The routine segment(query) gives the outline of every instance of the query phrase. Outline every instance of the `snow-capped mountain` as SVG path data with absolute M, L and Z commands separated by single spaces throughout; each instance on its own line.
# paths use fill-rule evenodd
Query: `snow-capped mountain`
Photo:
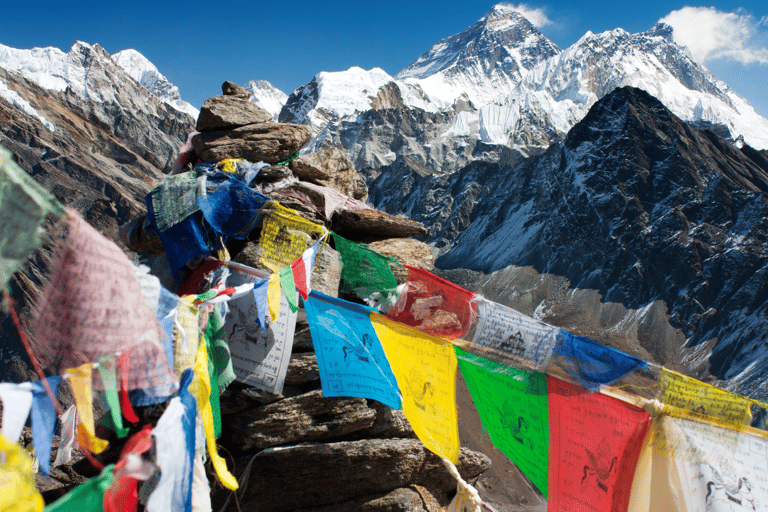
M 132 49 L 126 49 L 111 55 L 112 60 L 134 79 L 142 85 L 154 96 L 169 104 L 180 111 L 185 112 L 195 119 L 199 116 L 199 111 L 189 103 L 181 99 L 178 87 L 169 82 L 147 58 L 137 51 Z
M 121 97 L 121 93 L 128 80 L 137 82 L 144 86 L 152 96 L 195 118 L 197 114 L 197 110 L 179 97 L 178 89 L 167 81 L 148 60 L 133 50 L 117 53 L 114 62 L 105 50 L 98 45 L 90 45 L 78 40 L 67 53 L 55 47 L 24 49 L 16 49 L 0 44 L 0 66 L 10 71 L 18 73 L 45 89 L 58 92 L 69 92 L 88 102 L 101 103 L 116 103 L 128 106 Z M 139 102 L 129 107 L 149 112 L 156 109 L 148 102 Z
M 284 104 L 288 97 L 283 91 L 273 86 L 270 82 L 263 80 L 251 80 L 243 87 L 251 93 L 250 101 L 256 104 L 271 114 L 276 121 Z

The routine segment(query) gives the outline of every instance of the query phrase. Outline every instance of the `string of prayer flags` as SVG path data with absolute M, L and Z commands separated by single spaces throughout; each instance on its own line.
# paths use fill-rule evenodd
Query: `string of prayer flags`
M 341 275 L 342 284 L 344 291 L 354 293 L 364 299 L 370 298 L 382 301 L 386 301 L 393 304 L 397 297 L 397 288 L 398 284 L 390 266 L 390 262 L 399 265 L 396 259 L 381 254 L 362 244 L 355 243 L 333 233 L 335 248 L 339 253 L 343 264 Z
M 33 397 L 29 386 L 24 384 L 4 383 L 0 383 L 0 400 L 2 403 L 2 422 L 1 426 L 2 436 L 15 442 L 20 438 L 24 426 L 29 416 L 30 410 L 32 405 Z
M 205 219 L 214 230 L 221 234 L 238 239 L 245 239 L 256 226 L 259 220 L 262 207 L 271 199 L 250 188 L 240 181 L 230 176 L 222 175 L 223 181 L 215 177 L 208 178 L 208 184 L 215 180 L 222 181 L 215 190 L 197 197 L 197 203 Z
M 0 145 L 0 289 L 5 289 L 11 276 L 42 243 L 45 231 L 42 226 L 48 214 L 62 217 L 66 212 L 52 195 L 35 181 L 15 163 L 11 151 Z
M 647 369 L 647 362 L 610 347 L 602 345 L 586 337 L 571 334 L 564 330 L 560 330 L 560 341 L 554 349 L 553 357 L 562 356 L 565 360 L 568 374 L 579 380 L 582 386 L 592 391 L 598 390 L 601 384 L 610 384 L 639 368 Z
M 59 370 L 97 361 L 104 356 L 131 349 L 131 362 L 128 379 L 130 389 L 146 388 L 155 383 L 176 380 L 167 364 L 162 343 L 162 329 L 153 312 L 143 299 L 133 266 L 122 250 L 92 227 L 74 212 L 66 221 L 67 234 L 57 241 L 53 269 L 34 315 L 31 340 L 36 355 L 44 367 L 56 364 Z
M 146 197 L 146 203 L 155 220 L 154 222 L 159 232 L 164 232 L 187 218 L 199 210 L 197 202 L 198 197 L 206 195 L 206 174 L 199 175 L 194 170 L 182 173 L 166 177 L 161 184 L 154 188 Z
M 304 302 L 319 369 L 323 396 L 347 396 L 374 399 L 395 409 L 400 409 L 402 405 L 396 379 L 393 373 L 369 318 L 369 314 L 373 309 L 332 297 L 313 291 Z
M 36 490 L 35 473 L 33 461 L 23 448 L 7 438 L 0 436 L 0 510 L 11 512 L 41 512 L 44 507 L 44 502 L 40 492 Z
M 117 389 L 116 365 L 117 359 L 113 354 L 99 359 L 99 363 L 98 368 L 106 398 L 107 404 L 109 406 L 112 423 L 117 434 L 118 438 L 124 438 L 128 433 L 131 428 L 123 427 L 122 417 Z
M 76 447 L 77 440 L 76 437 L 77 411 L 74 403 L 64 412 L 61 418 L 60 441 L 58 446 L 57 455 L 54 464 L 54 468 L 72 461 L 72 449 Z
M 296 259 L 301 256 L 303 252 L 326 232 L 324 227 L 313 223 L 303 218 L 296 212 L 273 201 L 269 204 L 269 208 L 263 211 L 262 231 L 259 243 L 262 249 L 261 262 L 275 273 L 282 268 L 288 266 Z
M 277 274 L 272 274 L 269 279 L 268 300 L 270 311 L 274 308 L 278 316 L 266 323 L 266 329 L 262 329 L 256 320 L 259 315 L 254 295 L 249 294 L 229 302 L 230 312 L 226 318 L 224 330 L 228 337 L 234 371 L 238 381 L 274 393 L 282 393 L 283 386 L 292 350 L 292 342 L 298 313 L 289 307 L 284 293 L 281 293 Z M 260 278 L 238 271 L 233 271 L 230 282 L 234 286 L 255 281 Z M 278 303 L 274 304 L 273 289 Z M 272 285 L 275 281 L 278 285 L 275 289 Z
M 627 510 L 635 469 L 643 443 L 651 422 L 650 417 L 645 410 L 612 397 L 598 393 L 590 393 L 583 388 L 548 376 L 549 426 L 550 445 L 549 450 L 548 510 L 591 510 L 597 512 L 623 512 Z
M 512 461 L 531 481 L 543 495 L 547 497 L 549 435 L 547 389 L 547 376 L 543 373 L 536 373 L 508 366 L 464 351 L 455 347 L 458 363 L 482 422 L 494 445 Z
M 93 413 L 92 392 L 92 375 L 93 363 L 86 363 L 76 368 L 65 370 L 65 377 L 68 379 L 73 392 L 79 419 L 79 423 L 77 426 L 77 440 L 80 446 L 96 454 L 101 453 L 107 446 L 109 442 L 96 437 Z
M 114 481 L 113 473 L 114 465 L 108 465 L 102 471 L 99 476 L 92 478 L 86 482 L 76 487 L 58 500 L 50 504 L 46 507 L 44 512 L 72 512 L 95 511 L 103 510 L 103 502 L 104 494 Z
M 548 364 L 557 340 L 558 329 L 522 314 L 513 309 L 477 296 L 477 322 L 471 339 L 474 346 L 485 350 L 496 359 L 511 359 L 514 363 L 534 369 L 545 368 Z
M 56 408 L 41 382 L 36 381 L 31 383 L 31 387 L 33 399 L 31 407 L 31 427 L 34 447 L 40 471 L 43 475 L 48 476 L 50 471 L 50 457 L 53 437 L 57 421 Z M 55 397 L 61 379 L 60 375 L 46 378 Z
M 464 336 L 473 324 L 475 317 L 474 294 L 425 270 L 405 265 L 408 271 L 408 280 L 397 301 L 387 314 L 389 318 L 435 336 L 453 338 Z
M 171 400 L 152 431 L 156 441 L 156 463 L 160 470 L 160 478 L 146 505 L 146 512 L 191 512 L 192 470 L 195 447 L 195 438 L 196 420 L 198 409 L 196 400 L 189 389 L 194 377 L 194 371 L 188 368 L 181 377 L 179 395 Z
M 208 368 L 208 356 L 206 344 L 203 340 L 199 345 L 194 367 L 195 375 L 192 392 L 195 396 L 202 417 L 209 457 L 219 480 L 227 489 L 235 490 L 239 487 L 237 481 L 227 468 L 226 462 L 217 452 L 213 413 L 211 405 L 211 380 Z
M 298 309 L 298 298 L 297 291 L 295 286 L 291 268 L 289 265 L 280 269 L 279 274 L 281 287 L 286 298 L 289 306 L 292 312 L 296 312 Z
M 676 372 L 662 368 L 660 376 L 660 385 L 659 392 L 656 398 L 662 403 L 703 415 L 718 418 L 737 425 L 749 425 L 751 421 L 751 406 L 754 401 L 691 378 Z
M 455 464 L 458 460 L 459 444 L 455 386 L 457 361 L 452 345 L 444 340 L 423 333 L 410 327 L 394 322 L 383 316 L 375 313 L 370 316 L 372 324 L 381 343 L 402 394 L 403 412 L 413 428 L 417 436 L 426 447 L 439 456 L 449 460 Z
M 323 237 L 309 248 L 303 252 L 301 256 L 292 262 L 290 266 L 296 290 L 300 293 L 302 299 L 306 300 L 311 289 L 311 279 L 312 271 L 317 253 L 323 239 Z

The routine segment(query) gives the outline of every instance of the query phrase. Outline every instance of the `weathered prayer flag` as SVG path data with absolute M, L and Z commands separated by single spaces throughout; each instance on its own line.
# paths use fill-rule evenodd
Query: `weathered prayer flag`
M 30 382 L 33 398 L 31 412 L 33 443 L 39 463 L 40 472 L 44 475 L 48 476 L 50 468 L 50 456 L 53 436 L 57 419 L 55 406 L 48 395 L 41 381 Z M 61 379 L 60 375 L 46 378 L 55 397 Z
M 297 291 L 295 286 L 291 268 L 289 265 L 280 269 L 279 273 L 280 275 L 280 284 L 289 306 L 292 312 L 296 312 L 298 309 L 298 298 Z
M 382 255 L 366 246 L 353 242 L 333 233 L 335 248 L 339 253 L 343 264 L 341 276 L 342 286 L 344 290 L 355 294 L 364 299 L 370 298 L 382 301 L 389 301 L 393 303 L 397 297 L 397 282 L 390 267 L 390 263 L 399 264 L 395 259 Z
M 549 458 L 548 511 L 566 511 L 623 512 L 627 510 L 634 473 L 642 445 L 650 425 L 650 417 L 645 410 L 599 393 L 590 393 L 585 389 L 549 376 L 548 385 L 550 440 Z
M 324 234 L 326 228 L 306 220 L 293 210 L 282 206 L 274 201 L 268 204 L 269 208 L 264 211 L 263 226 L 259 243 L 262 249 L 261 262 L 275 273 L 282 268 L 289 265 L 297 258 L 301 256 L 304 251 Z
M 751 409 L 752 400 L 746 398 L 667 369 L 661 368 L 660 388 L 657 398 L 662 403 L 707 416 L 715 417 L 734 424 L 749 425 L 752 418 Z
M 4 511 L 27 512 L 39 512 L 43 510 L 44 502 L 40 493 L 36 488 L 34 464 L 32 460 L 23 448 L 7 438 L 0 436 L 0 510 Z
M 547 497 L 549 434 L 546 374 L 533 372 L 504 365 L 456 348 L 458 363 L 483 424 L 495 446 L 520 468 L 543 495 Z
M 458 460 L 459 444 L 455 388 L 457 361 L 452 345 L 444 340 L 423 333 L 413 328 L 394 322 L 379 314 L 371 314 L 371 320 L 395 376 L 402 395 L 403 411 L 418 437 L 426 447 L 438 455 L 449 460 L 455 464 Z
M 397 301 L 387 314 L 389 318 L 435 336 L 455 338 L 465 335 L 472 325 L 475 318 L 475 294 L 420 268 L 416 268 L 405 265 L 408 270 L 408 278 L 406 284 Z
M 95 511 L 103 510 L 103 499 L 105 491 L 114 483 L 113 473 L 114 465 L 108 465 L 102 471 L 99 476 L 92 478 L 86 482 L 76 487 L 58 500 L 50 504 L 45 508 L 45 512 L 72 512 Z
M 311 285 L 310 281 L 313 267 L 318 250 L 323 239 L 321 239 L 309 248 L 305 250 L 301 257 L 295 260 L 291 264 L 291 268 L 295 286 L 297 291 L 301 294 L 302 299 L 306 300 L 311 289 Z
M 1 432 L 4 437 L 16 443 L 19 439 L 23 429 L 29 415 L 33 399 L 32 391 L 28 384 L 0 383 L 0 401 L 3 407 L 2 415 Z
M 323 392 L 323 396 L 348 396 L 374 399 L 395 409 L 401 409 L 401 400 L 396 380 L 368 316 L 372 309 L 313 291 L 305 302 L 305 307 L 319 368 Z
M 93 363 L 87 363 L 75 368 L 65 370 L 65 377 L 68 378 L 73 392 L 80 422 L 77 426 L 77 439 L 80 446 L 96 454 L 100 453 L 107 447 L 108 442 L 100 438 L 96 437 L 93 413 L 92 380 L 92 375 Z
M 0 145 L 0 289 L 5 289 L 10 277 L 26 260 L 32 252 L 41 246 L 44 234 L 43 223 L 47 215 L 52 214 L 59 218 L 64 215 L 65 211 L 52 195 L 35 181 L 15 163 L 11 151 Z

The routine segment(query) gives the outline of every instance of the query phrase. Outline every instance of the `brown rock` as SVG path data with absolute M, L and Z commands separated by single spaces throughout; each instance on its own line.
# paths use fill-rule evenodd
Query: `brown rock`
M 338 437 L 372 426 L 375 420 L 376 412 L 367 406 L 366 400 L 359 398 L 324 398 L 320 389 L 255 409 L 243 412 L 231 418 L 230 423 L 231 432 L 229 439 L 241 452 L 261 450 L 268 447 L 327 439 Z
M 315 381 L 319 381 L 320 377 L 318 367 L 317 358 L 314 353 L 300 353 L 296 354 L 292 354 L 290 360 L 285 380 L 285 385 L 298 386 Z
M 355 170 L 353 165 L 344 152 L 335 147 L 327 147 L 316 153 L 310 153 L 300 156 L 291 162 L 290 167 L 300 179 L 332 188 L 358 200 L 365 201 L 368 196 L 367 186 L 363 177 Z
M 327 243 L 321 246 L 316 256 L 311 279 L 311 288 L 317 291 L 333 297 L 338 297 L 338 292 L 340 284 L 340 278 L 342 267 L 341 257 L 338 252 L 331 248 Z
M 384 255 L 396 258 L 401 264 L 432 271 L 434 267 L 434 256 L 430 247 L 425 243 L 412 238 L 397 238 L 374 242 L 368 245 L 371 249 Z
M 226 96 L 233 96 L 247 100 L 250 99 L 251 95 L 246 89 L 230 81 L 225 81 L 222 85 L 222 93 Z
M 406 438 L 415 439 L 416 435 L 407 419 L 402 411 L 394 409 L 375 400 L 369 400 L 368 405 L 376 411 L 376 419 L 373 425 L 367 429 L 353 433 L 349 438 L 356 439 L 373 439 Z
M 383 240 L 391 238 L 405 238 L 424 235 L 427 231 L 422 224 L 404 217 L 397 217 L 375 209 L 367 210 L 345 210 L 334 216 L 332 226 L 333 231 L 350 240 L 360 242 L 370 242 Z
M 273 164 L 285 160 L 294 153 L 302 148 L 311 138 L 312 132 L 309 126 L 285 123 L 266 123 L 262 122 L 228 130 L 220 130 L 201 133 L 193 137 L 192 143 L 199 158 L 204 161 L 217 161 L 227 158 L 242 158 L 255 162 L 262 161 Z
M 294 446 L 264 451 L 253 457 L 250 472 L 249 484 L 239 501 L 242 508 L 256 512 L 310 509 L 338 503 L 342 504 L 363 496 L 383 496 L 395 490 L 413 485 L 424 486 L 442 506 L 446 506 L 455 492 L 456 482 L 436 455 L 427 450 L 420 441 L 408 439 L 364 440 L 322 444 Z M 490 467 L 490 459 L 480 453 L 461 448 L 458 469 L 465 481 L 476 477 Z M 251 459 L 247 457 L 235 462 L 236 476 L 240 475 Z
M 300 512 L 440 512 L 445 510 L 427 488 L 417 485 L 397 489 L 383 496 L 373 498 L 367 497 L 319 508 L 305 509 Z
M 314 348 L 311 337 L 310 329 L 309 329 L 308 325 L 299 326 L 297 323 L 293 341 L 293 353 L 313 352 Z M 301 309 L 300 308 L 299 313 L 305 310 Z
M 121 240 L 129 249 L 146 254 L 164 254 L 165 251 L 160 238 L 156 231 L 145 215 L 134 218 L 126 224 L 119 227 L 118 232 Z
M 265 110 L 254 103 L 234 96 L 215 96 L 205 101 L 200 111 L 196 126 L 198 132 L 208 132 L 235 128 L 256 123 L 264 123 L 271 120 L 272 116 Z

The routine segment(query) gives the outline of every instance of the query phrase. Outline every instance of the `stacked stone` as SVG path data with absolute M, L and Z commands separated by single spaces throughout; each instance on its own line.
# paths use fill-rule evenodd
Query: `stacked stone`
M 420 443 L 402 412 L 372 400 L 357 398 L 327 398 L 322 395 L 317 362 L 304 310 L 300 310 L 283 395 L 277 396 L 235 382 L 221 395 L 222 433 L 218 443 L 235 456 L 234 473 L 238 479 L 248 470 L 249 483 L 237 498 L 241 510 L 300 511 L 437 511 L 449 504 L 457 485 L 438 458 Z M 201 110 L 192 144 L 199 160 L 211 162 L 234 157 L 273 165 L 260 171 L 250 186 L 294 210 L 307 219 L 323 225 L 350 240 L 369 244 L 373 249 L 408 265 L 432 270 L 435 261 L 428 245 L 412 238 L 427 232 L 420 223 L 374 209 L 362 203 L 367 197 L 366 183 L 340 149 L 328 148 L 292 159 L 288 165 L 275 165 L 292 157 L 312 138 L 310 126 L 272 122 L 269 113 L 249 101 L 249 92 L 230 82 L 224 82 L 222 95 L 207 99 Z M 342 264 L 338 253 L 326 244 L 317 256 L 312 277 L 313 289 L 338 297 Z M 245 243 L 229 248 L 235 261 L 263 270 L 259 241 L 261 226 L 257 227 Z M 485 455 L 462 448 L 457 468 L 464 479 L 471 481 L 491 466 Z M 219 510 L 229 498 L 229 510 L 236 510 L 235 500 L 227 490 L 215 485 L 212 498 L 215 510 Z M 351 207 L 329 208 L 328 200 L 345 202 Z M 407 275 L 401 266 L 395 276 L 403 283 Z

